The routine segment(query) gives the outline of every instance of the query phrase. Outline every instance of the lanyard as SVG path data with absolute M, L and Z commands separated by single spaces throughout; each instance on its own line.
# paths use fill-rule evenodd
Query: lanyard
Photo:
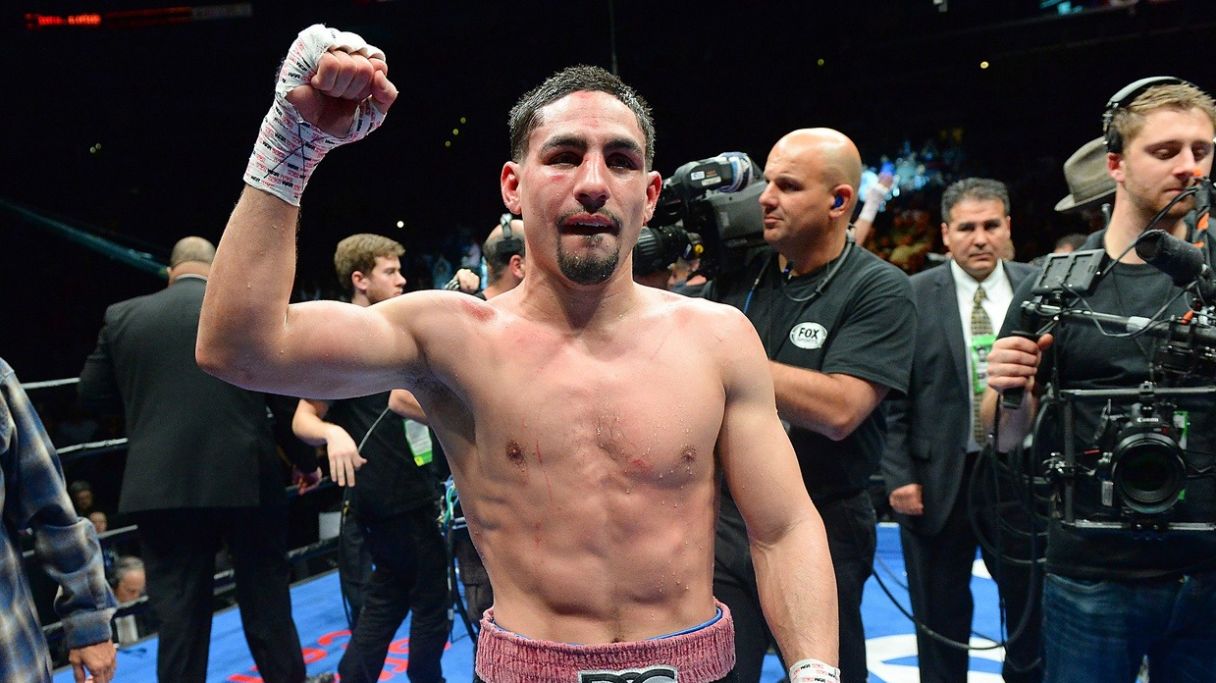
M 850 255 L 855 244 L 851 237 L 846 237 L 846 242 L 841 254 L 832 265 L 828 272 L 811 293 L 804 297 L 793 297 L 785 288 L 792 269 L 792 261 L 780 275 L 778 282 L 782 296 L 792 302 L 800 304 L 796 317 L 801 317 L 812 304 L 822 296 Z M 747 316 L 754 295 L 773 261 L 774 252 L 767 256 L 745 299 L 742 311 Z M 769 355 L 770 360 L 774 360 L 784 346 L 788 336 L 773 349 L 772 336 L 773 317 L 769 317 L 765 340 L 767 350 L 772 349 Z

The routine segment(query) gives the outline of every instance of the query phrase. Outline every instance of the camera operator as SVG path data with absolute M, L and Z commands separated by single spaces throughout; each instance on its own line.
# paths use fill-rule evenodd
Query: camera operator
M 669 283 L 671 279 L 671 273 L 670 266 L 658 268 L 644 272 L 639 272 L 638 268 L 634 268 L 633 278 L 636 283 L 646 286 L 664 290 L 669 289 Z
M 443 540 L 434 524 L 436 489 L 431 467 L 421 448 L 415 449 L 406 418 L 426 419 L 413 396 L 402 389 L 333 401 L 301 397 L 291 426 L 297 437 L 313 446 L 325 446 L 332 480 L 345 489 L 340 568 L 359 582 L 357 598 L 352 601 L 351 638 L 337 668 L 341 679 L 347 683 L 364 683 L 379 679 L 392 640 L 408 614 L 410 618 L 410 652 L 407 675 L 413 683 L 442 683 L 441 659 L 451 623 L 447 614 L 446 555 Z M 406 282 L 400 267 L 403 245 L 381 235 L 361 233 L 340 240 L 334 254 L 335 273 L 355 306 L 371 307 L 402 295 Z M 373 567 L 368 577 L 362 563 L 363 546 Z
M 837 131 L 820 128 L 793 131 L 777 142 L 769 155 L 764 176 L 767 184 L 759 200 L 763 212 L 764 238 L 769 245 L 740 270 L 723 274 L 706 286 L 705 298 L 741 308 L 758 331 L 769 357 L 779 413 L 786 425 L 808 490 L 825 523 L 836 577 L 839 604 L 841 681 L 866 681 L 865 639 L 860 611 L 863 586 L 871 571 L 876 544 L 875 513 L 866 490 L 870 475 L 877 470 L 885 439 L 885 418 L 878 405 L 892 389 L 897 395 L 907 390 L 916 317 L 908 279 L 901 271 L 854 244 L 846 235 L 861 172 L 860 156 L 852 141 Z M 737 669 L 741 683 L 757 682 L 769 639 L 760 609 L 745 527 L 729 495 L 724 495 L 716 543 L 715 594 L 730 606 L 738 627 L 736 633 Z
M 1179 533 L 1155 540 L 1121 530 L 1098 534 L 1052 519 L 1049 529 L 1042 630 L 1047 681 L 1133 681 L 1146 655 L 1153 681 L 1211 681 L 1216 658 L 1216 532 Z M 1114 207 L 1108 228 L 1091 236 L 1084 248 L 1103 249 L 1112 263 L 1086 299 L 1091 310 L 1125 316 L 1153 316 L 1164 306 L 1171 317 L 1186 311 L 1189 297 L 1181 296 L 1169 277 L 1141 260 L 1131 248 L 1146 227 L 1199 176 L 1211 173 L 1216 107 L 1211 97 L 1191 84 L 1165 77 L 1131 84 L 1113 97 L 1106 109 L 1107 168 L 1116 185 Z M 1018 287 L 1000 336 L 989 356 L 989 386 L 984 405 L 985 424 L 992 425 L 999 392 L 1026 389 L 1019 408 L 1001 410 L 998 446 L 1007 451 L 1027 433 L 1038 406 L 1035 390 L 1043 388 L 1054 368 L 1063 389 L 1135 388 L 1150 378 L 1155 341 L 1147 337 L 1111 337 L 1092 324 L 1065 324 L 1036 341 L 1008 334 L 1019 327 L 1020 304 L 1032 296 L 1030 280 Z M 1187 457 L 1210 466 L 1216 423 L 1216 407 L 1207 399 L 1189 406 Z M 1209 521 L 1216 518 L 1216 495 L 1211 478 L 1189 480 L 1178 513 Z M 1103 408 L 1099 402 L 1077 401 L 1074 433 L 1079 447 L 1090 447 Z M 1188 233 L 1183 216 L 1196 205 L 1189 196 L 1171 207 L 1155 225 L 1191 243 L 1200 236 Z M 1097 509 L 1098 487 L 1094 481 L 1079 481 L 1074 497 L 1078 516 Z M 1058 430 L 1042 430 L 1038 436 L 1040 453 L 1062 445 L 1041 443 L 1046 438 L 1058 439 Z M 1211 241 L 1204 239 L 1205 258 L 1212 263 Z
M 487 300 L 513 289 L 524 280 L 526 266 L 525 258 L 524 225 L 523 220 L 504 213 L 499 225 L 494 228 L 484 242 L 483 249 L 486 265 L 487 283 L 480 297 Z
M 499 222 L 491 231 L 481 248 L 485 268 L 486 282 L 483 290 L 480 276 L 469 268 L 462 268 L 444 285 L 443 289 L 471 294 L 485 300 L 511 290 L 522 282 L 525 271 L 525 248 L 523 236 L 523 220 L 507 213 L 502 215 Z

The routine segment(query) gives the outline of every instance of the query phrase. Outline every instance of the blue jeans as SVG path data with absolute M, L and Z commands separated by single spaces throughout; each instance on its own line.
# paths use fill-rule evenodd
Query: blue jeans
M 1105 683 L 1135 682 L 1143 657 L 1148 655 L 1150 680 L 1174 683 L 1210 683 L 1216 667 L 1216 574 L 1209 573 L 1176 580 L 1130 581 L 1092 581 L 1047 574 L 1044 591 L 1042 639 L 1045 653 L 1045 683 L 1074 683 L 1078 681 L 1101 681 Z

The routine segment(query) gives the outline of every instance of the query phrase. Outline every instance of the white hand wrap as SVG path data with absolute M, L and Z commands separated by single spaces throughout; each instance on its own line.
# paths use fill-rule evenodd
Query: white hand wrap
M 300 32 L 282 64 L 276 85 L 274 102 L 262 122 L 258 138 L 248 162 L 244 178 L 247 184 L 274 194 L 292 205 L 299 206 L 302 193 L 312 172 L 329 149 L 361 139 L 381 125 L 385 115 L 370 96 L 358 105 L 350 131 L 340 137 L 330 135 L 303 120 L 297 110 L 286 99 L 287 94 L 296 87 L 309 84 L 322 55 L 334 48 L 350 53 L 383 60 L 384 54 L 357 35 L 316 24 Z
M 817 659 L 802 659 L 789 668 L 789 683 L 840 683 L 840 670 Z

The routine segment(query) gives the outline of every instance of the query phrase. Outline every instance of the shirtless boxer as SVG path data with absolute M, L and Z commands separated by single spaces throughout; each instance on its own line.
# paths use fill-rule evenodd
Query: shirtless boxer
M 646 104 L 612 74 L 588 66 L 564 70 L 525 96 L 511 113 L 513 158 L 503 166 L 499 182 L 505 206 L 525 220 L 529 275 L 519 287 L 488 302 L 445 290 L 411 293 L 365 308 L 331 301 L 290 304 L 299 202 L 307 176 L 327 149 L 360 138 L 377 125 L 396 97 L 382 53 L 354 35 L 314 25 L 300 34 L 282 67 L 275 99 L 246 172 L 246 187 L 224 233 L 212 270 L 200 326 L 198 361 L 206 370 L 243 387 L 285 394 L 344 398 L 404 387 L 416 395 L 447 452 L 471 532 L 494 586 L 495 603 L 482 628 L 475 671 L 487 683 L 629 681 L 701 683 L 728 679 L 733 660 L 731 619 L 711 595 L 718 475 L 724 475 L 747 522 L 765 614 L 797 682 L 836 681 L 837 617 L 833 574 L 822 523 L 807 494 L 791 447 L 778 419 L 766 359 L 752 325 L 735 309 L 639 286 L 631 280 L 631 251 L 662 189 L 660 175 L 652 170 L 653 130 Z M 669 392 L 648 390 L 679 384 L 692 399 L 671 401 Z

